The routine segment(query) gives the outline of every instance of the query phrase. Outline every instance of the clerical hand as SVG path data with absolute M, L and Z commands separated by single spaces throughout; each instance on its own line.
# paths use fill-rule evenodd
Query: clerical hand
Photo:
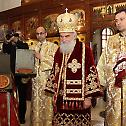
M 84 103 L 84 108 L 86 109 L 90 107 L 91 105 L 91 98 L 85 98 Z
M 35 56 L 37 59 L 41 59 L 41 54 L 37 52 L 35 52 Z

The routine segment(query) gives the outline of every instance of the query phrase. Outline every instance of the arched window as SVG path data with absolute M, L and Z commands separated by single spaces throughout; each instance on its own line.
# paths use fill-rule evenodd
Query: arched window
M 101 42 L 102 50 L 102 52 L 105 47 L 109 37 L 112 35 L 113 35 L 113 30 L 110 28 L 106 28 L 102 30 L 102 42 L 101 40 L 102 44 Z

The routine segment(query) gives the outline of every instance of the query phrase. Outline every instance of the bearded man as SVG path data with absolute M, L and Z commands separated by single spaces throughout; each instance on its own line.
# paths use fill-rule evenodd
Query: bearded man
M 91 100 L 92 98 L 100 95 L 101 93 L 99 82 L 95 65 L 94 64 L 93 56 L 90 48 L 83 43 L 78 41 L 77 38 L 77 34 L 75 30 L 77 25 L 77 17 L 73 14 L 67 12 L 64 14 L 62 14 L 57 17 L 57 24 L 59 29 L 60 37 L 60 47 L 55 54 L 54 61 L 53 69 L 49 79 L 48 78 L 47 85 L 45 91 L 47 91 L 51 93 L 54 93 L 53 98 L 53 108 L 54 112 L 53 121 L 53 126 L 62 126 L 60 125 L 69 126 L 90 126 L 91 124 Z

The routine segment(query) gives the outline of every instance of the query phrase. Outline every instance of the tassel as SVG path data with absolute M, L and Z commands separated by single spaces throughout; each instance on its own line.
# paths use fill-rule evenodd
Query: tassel
M 72 103 L 72 109 L 74 109 L 74 100 Z
M 76 108 L 79 108 L 78 101 L 76 101 Z
M 82 107 L 82 102 L 80 100 L 79 105 L 79 109 L 83 108 Z
M 65 105 L 65 109 L 68 109 L 68 102 L 66 101 Z
M 63 103 L 62 108 L 64 109 L 65 108 L 64 101 L 63 99 Z
M 72 104 L 70 100 L 69 102 L 69 107 L 70 109 Z
M 82 105 L 83 103 L 83 106 L 81 107 L 85 108 L 85 102 L 83 101 Z

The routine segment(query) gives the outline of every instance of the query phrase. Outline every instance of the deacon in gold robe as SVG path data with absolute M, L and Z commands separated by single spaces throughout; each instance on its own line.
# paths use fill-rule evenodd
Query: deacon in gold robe
M 35 54 L 36 58 L 35 61 L 35 65 L 37 73 L 37 76 L 33 79 L 32 90 L 31 108 L 32 109 L 31 114 L 31 126 L 52 126 L 52 113 L 53 115 L 52 106 L 52 97 L 47 92 L 46 94 L 44 90 L 47 80 L 47 79 L 49 75 L 52 68 L 53 63 L 54 55 L 58 47 L 57 45 L 46 40 L 47 33 L 43 27 L 38 27 L 36 31 L 36 35 L 38 40 L 39 40 L 38 44 L 35 47 Z
M 115 13 L 115 17 L 116 25 L 120 33 L 117 33 L 117 34 L 110 37 L 102 54 L 98 63 L 97 68 L 99 75 L 101 85 L 103 85 L 106 89 L 107 87 L 107 92 L 106 113 L 105 120 L 106 126 L 125 126 L 126 118 L 126 82 L 125 78 L 126 74 L 125 73 L 126 65 L 125 60 L 126 56 L 125 52 L 126 54 L 126 9 L 122 10 L 121 10 Z
M 54 93 L 53 98 L 53 108 L 54 112 L 53 121 L 53 126 L 90 126 L 91 124 L 91 99 L 100 95 L 100 87 L 96 69 L 95 66 L 91 49 L 83 43 L 78 40 L 76 40 L 77 38 L 77 34 L 75 30 L 77 21 L 76 15 L 65 12 L 67 13 L 63 14 L 62 14 L 57 17 L 57 23 L 59 28 L 60 36 L 60 43 L 61 41 L 60 47 L 57 51 L 54 58 L 54 63 L 52 72 L 46 86 L 45 91 L 52 93 Z

